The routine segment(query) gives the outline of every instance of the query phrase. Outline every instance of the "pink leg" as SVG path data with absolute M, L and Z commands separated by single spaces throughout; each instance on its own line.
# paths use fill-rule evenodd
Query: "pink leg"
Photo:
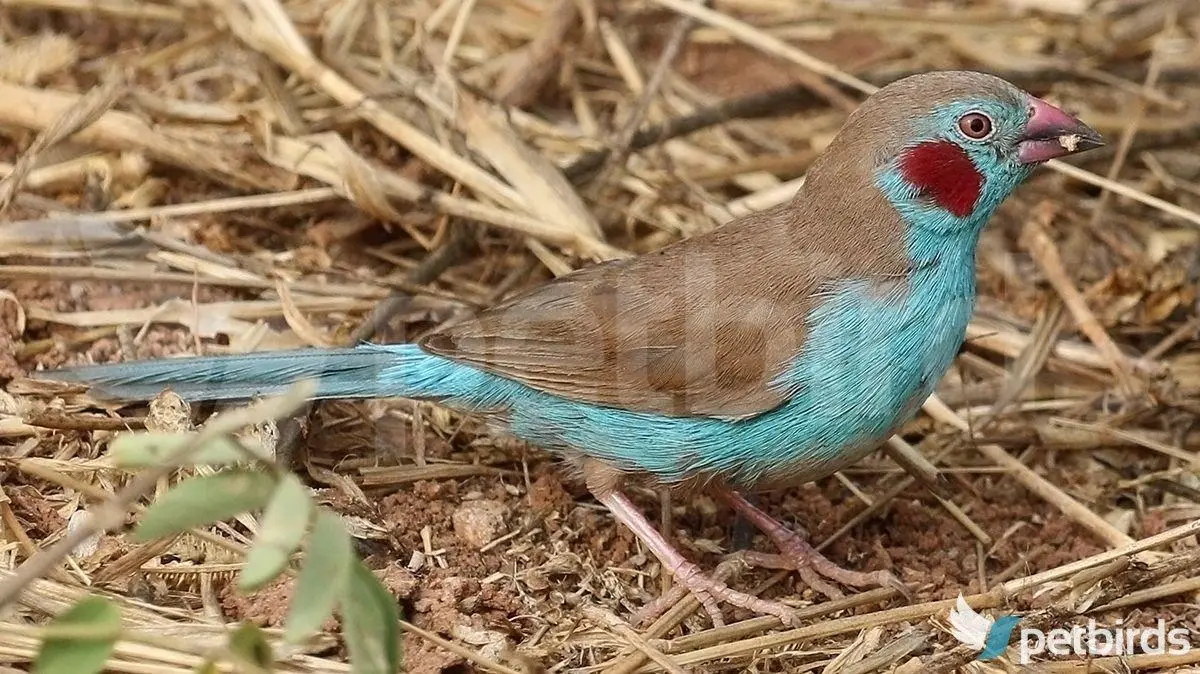
M 760 614 L 775 615 L 786 625 L 791 625 L 794 610 L 781 603 L 766 600 L 731 589 L 724 583 L 702 573 L 698 566 L 688 561 L 657 531 L 637 508 L 625 495 L 617 491 L 604 491 L 596 494 L 597 498 L 655 554 L 680 585 L 696 596 L 711 616 L 715 625 L 723 625 L 723 619 L 717 601 L 724 601 L 732 605 Z M 654 619 L 671 606 L 659 601 L 649 605 L 657 615 L 649 615 L 639 611 L 640 620 Z M 666 596 L 674 598 L 678 593 L 673 591 Z
M 726 489 L 721 493 L 727 503 L 768 536 L 780 551 L 780 555 L 770 555 L 751 551 L 744 553 L 746 562 L 753 566 L 795 570 L 812 589 L 832 599 L 839 599 L 844 596 L 841 591 L 822 579 L 826 578 L 852 587 L 883 586 L 896 588 L 907 596 L 908 590 L 897 578 L 887 571 L 864 573 L 848 570 L 838 566 L 819 553 L 800 535 L 784 525 L 749 501 L 736 491 Z

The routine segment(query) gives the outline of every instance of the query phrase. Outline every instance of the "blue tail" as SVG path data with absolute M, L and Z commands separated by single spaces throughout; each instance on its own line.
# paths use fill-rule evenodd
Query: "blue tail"
M 356 348 L 306 349 L 208 357 L 185 357 L 77 367 L 34 373 L 36 378 L 87 383 L 98 397 L 117 400 L 150 400 L 167 387 L 188 401 L 244 399 L 281 393 L 299 379 L 316 379 L 319 386 L 315 398 L 354 398 L 437 395 L 428 385 L 421 392 L 404 385 L 403 371 L 429 370 L 435 357 L 425 354 L 413 344 L 387 345 L 364 345 Z M 445 370 L 450 363 L 439 360 L 434 370 Z

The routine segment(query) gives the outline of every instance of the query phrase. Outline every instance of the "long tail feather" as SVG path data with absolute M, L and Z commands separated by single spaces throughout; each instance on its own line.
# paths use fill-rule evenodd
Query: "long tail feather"
M 307 349 L 223 356 L 174 358 L 76 367 L 35 373 L 36 378 L 87 383 L 98 397 L 119 400 L 149 400 L 168 387 L 186 400 L 228 400 L 280 393 L 300 379 L 316 379 L 318 383 L 316 398 L 359 398 L 402 394 L 384 390 L 386 379 L 380 375 L 385 370 L 395 371 L 401 353 L 417 349 L 413 344 L 384 347 L 371 345 L 357 348 Z

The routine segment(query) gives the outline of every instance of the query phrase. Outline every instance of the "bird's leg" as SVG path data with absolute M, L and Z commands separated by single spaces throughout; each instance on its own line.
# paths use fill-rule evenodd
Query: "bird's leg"
M 812 589 L 832 599 L 839 599 L 844 596 L 841 591 L 824 580 L 828 579 L 853 587 L 881 586 L 895 588 L 907 595 L 907 590 L 894 575 L 886 571 L 864 573 L 845 569 L 836 565 L 811 546 L 802 536 L 766 513 L 737 492 L 729 489 L 721 489 L 721 495 L 732 508 L 751 522 L 775 544 L 782 554 L 772 555 L 748 551 L 743 553 L 746 564 L 762 567 L 795 570 Z
M 791 625 L 795 613 L 791 608 L 778 602 L 765 600 L 734 590 L 723 582 L 704 574 L 697 565 L 689 561 L 657 531 L 635 505 L 619 490 L 597 490 L 596 497 L 655 554 L 663 565 L 675 578 L 679 584 L 695 595 L 713 619 L 714 625 L 721 626 L 723 622 L 718 600 L 756 613 L 776 616 L 786 625 Z M 639 622 L 655 619 L 671 606 L 661 601 L 650 604 L 651 611 L 639 611 Z M 667 594 L 674 598 L 674 591 Z

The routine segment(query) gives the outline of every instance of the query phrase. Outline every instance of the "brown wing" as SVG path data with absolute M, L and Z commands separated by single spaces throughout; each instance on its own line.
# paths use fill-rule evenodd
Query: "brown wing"
M 652 253 L 579 270 L 487 310 L 472 319 L 426 337 L 420 344 L 426 351 L 513 379 L 537 390 L 580 401 L 637 411 L 677 416 L 694 415 L 736 419 L 759 415 L 784 403 L 792 392 L 774 383 L 799 352 L 804 339 L 805 319 L 825 281 L 859 270 L 904 265 L 895 255 L 870 251 L 871 243 L 850 235 L 814 241 L 810 228 L 796 222 L 796 210 L 782 206 Z

